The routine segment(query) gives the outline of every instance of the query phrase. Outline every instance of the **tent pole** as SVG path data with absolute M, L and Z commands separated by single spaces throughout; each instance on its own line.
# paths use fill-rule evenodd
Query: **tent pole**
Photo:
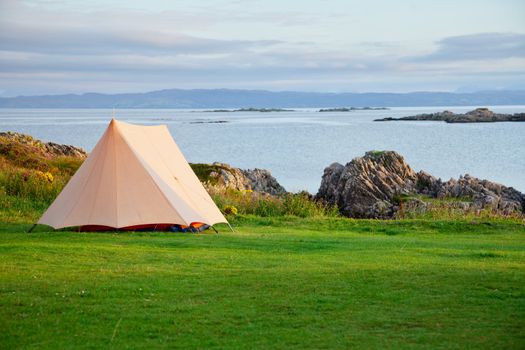
M 34 223 L 30 229 L 29 229 L 27 233 L 31 233 L 33 230 L 37 225 L 36 222 L 35 225 Z
M 231 231 L 235 233 L 235 232 L 231 225 L 229 224 L 231 223 L 227 223 Z
M 216 228 L 212 225 L 213 226 L 210 226 L 215 232 L 216 233 L 218 234 L 219 233 Z

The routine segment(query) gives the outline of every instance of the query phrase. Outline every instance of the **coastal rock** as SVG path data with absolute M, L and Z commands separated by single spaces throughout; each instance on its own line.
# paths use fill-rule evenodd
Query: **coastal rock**
M 271 174 L 268 170 L 262 169 L 252 169 L 244 170 L 230 166 L 229 164 L 216 162 L 212 164 L 190 164 L 197 175 L 202 182 L 212 186 L 228 189 L 233 189 L 241 191 L 248 190 L 277 196 L 286 193 L 286 191 Z
M 267 193 L 273 195 L 281 195 L 287 192 L 277 181 L 271 174 L 269 170 L 255 168 L 255 169 L 242 170 L 243 174 L 250 181 L 251 190 L 262 193 Z
M 87 158 L 87 152 L 81 148 L 76 147 L 71 145 L 67 145 L 59 144 L 51 142 L 47 142 L 45 145 L 48 152 L 57 156 L 68 156 L 80 158 Z
M 478 108 L 463 114 L 458 114 L 448 111 L 433 113 L 420 114 L 412 116 L 397 118 L 388 117 L 374 120 L 375 121 L 444 121 L 448 123 L 473 123 L 496 122 L 525 122 L 525 113 L 507 114 L 497 114 L 487 108 Z
M 87 152 L 81 148 L 69 145 L 64 145 L 51 142 L 43 142 L 39 140 L 35 139 L 31 136 L 15 132 L 0 132 L 0 136 L 9 142 L 18 144 L 27 145 L 32 147 L 38 152 L 45 156 L 51 157 L 62 156 L 67 156 L 79 158 L 87 158 Z
M 466 174 L 457 180 L 452 179 L 444 183 L 435 195 L 438 198 L 445 198 L 449 197 L 462 198 L 468 198 L 472 200 L 472 204 L 475 208 L 482 209 L 490 209 L 501 214 L 508 215 L 517 212 L 525 212 L 525 195 L 511 187 L 507 187 L 487 180 L 481 180 Z
M 339 182 L 342 173 L 345 167 L 339 163 L 336 162 L 331 164 L 331 165 L 324 169 L 324 175 L 323 173 L 321 184 L 316 197 L 320 198 L 332 205 L 339 203 L 340 191 L 340 186 Z
M 441 180 L 424 171 L 419 171 L 416 176 L 417 178 L 415 191 L 419 194 L 425 195 L 433 197 L 436 197 L 438 192 L 439 192 L 443 185 Z
M 374 151 L 366 153 L 364 157 L 354 159 L 343 167 L 341 164 L 335 163 L 325 169 L 319 192 L 317 193 L 316 198 L 333 205 L 337 205 L 343 215 L 359 218 L 388 218 L 394 216 L 394 197 L 401 194 L 409 194 L 415 191 L 417 178 L 416 174 L 405 162 L 402 156 L 392 151 L 381 152 Z
M 215 162 L 211 165 L 219 167 L 218 172 L 215 172 L 214 176 L 217 180 L 218 184 L 223 186 L 226 188 L 230 188 L 240 190 L 247 190 L 251 189 L 251 183 L 249 179 L 245 176 L 241 169 L 232 167 L 228 164 Z
M 421 212 L 429 209 L 429 205 L 416 196 L 442 199 L 451 198 L 456 199 L 450 204 L 459 210 L 478 210 L 487 209 L 502 215 L 508 215 L 525 212 L 525 195 L 512 188 L 486 180 L 481 180 L 466 174 L 457 180 L 453 179 L 445 182 L 423 171 L 415 173 L 398 153 L 391 151 L 380 152 L 374 151 L 366 153 L 364 157 L 356 158 L 344 166 L 338 163 L 332 164 L 325 169 L 316 199 L 321 200 L 333 205 L 337 205 L 341 213 L 346 216 L 358 218 L 392 218 L 401 210 L 408 210 Z

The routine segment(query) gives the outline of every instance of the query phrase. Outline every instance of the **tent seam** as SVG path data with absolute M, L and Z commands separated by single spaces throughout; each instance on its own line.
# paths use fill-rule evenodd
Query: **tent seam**
M 155 179 L 151 174 L 149 168 L 150 168 L 140 155 L 138 155 L 130 145 L 126 139 L 123 134 L 120 134 L 123 140 L 136 158 L 146 170 L 146 172 L 161 194 L 164 199 L 170 204 L 173 210 L 179 214 L 179 217 L 183 220 L 185 225 L 188 226 L 192 223 L 190 222 L 188 223 L 180 214 L 175 207 L 175 206 L 164 193 Z
M 198 212 L 198 205 L 194 201 L 192 198 L 192 195 L 198 195 L 198 193 L 188 193 L 186 190 L 185 186 L 181 186 L 181 190 L 183 191 L 187 198 L 191 203 L 191 207 L 192 207 L 194 211 Z M 171 173 L 169 166 L 166 163 L 164 159 L 155 144 L 150 144 L 157 154 L 157 155 L 166 169 Z M 199 196 L 203 199 L 207 200 L 204 196 Z M 175 177 L 176 181 L 179 181 L 178 178 Z M 187 161 L 184 157 L 184 159 L 187 164 Z M 165 125 L 161 125 L 164 126 L 165 128 Z
M 119 188 L 118 181 L 116 185 L 115 196 L 115 205 L 116 221 L 117 227 L 118 229 L 120 223 L 119 208 L 118 193 L 119 195 Z M 118 162 L 117 159 L 118 153 L 116 150 L 116 144 L 115 135 L 113 135 L 113 146 L 114 158 L 113 156 L 114 164 L 114 178 L 118 180 L 118 171 L 117 166 Z

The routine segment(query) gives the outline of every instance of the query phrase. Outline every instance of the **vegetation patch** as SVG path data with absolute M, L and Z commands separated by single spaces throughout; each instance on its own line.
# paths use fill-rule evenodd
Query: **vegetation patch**
M 217 188 L 211 187 L 208 191 L 219 208 L 224 208 L 228 206 L 232 206 L 236 208 L 239 214 L 246 215 L 254 215 L 264 217 L 295 216 L 304 218 L 309 217 L 336 217 L 340 215 L 337 208 L 314 200 L 306 192 L 296 193 L 289 193 L 279 196 L 273 196 L 256 192 L 249 190 L 241 190 Z
M 214 173 L 219 174 L 224 167 L 214 164 L 193 163 L 189 163 L 192 169 L 202 183 L 208 183 L 211 185 L 218 185 L 218 177 L 209 175 Z
M 375 159 L 376 159 L 385 154 L 385 151 L 375 150 L 373 150 L 366 153 L 368 154 L 374 158 Z

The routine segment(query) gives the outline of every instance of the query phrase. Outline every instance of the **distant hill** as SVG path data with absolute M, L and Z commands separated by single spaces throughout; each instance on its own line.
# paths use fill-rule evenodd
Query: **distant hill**
M 429 92 L 393 93 L 338 93 L 294 92 L 290 91 L 276 92 L 260 90 L 202 89 L 189 90 L 170 89 L 143 93 L 109 94 L 94 93 L 57 95 L 27 96 L 0 98 L 0 108 L 245 108 L 249 107 L 266 108 L 296 108 L 368 106 L 375 107 L 426 106 L 479 106 L 502 105 L 525 105 L 525 91 L 485 91 L 470 93 Z

